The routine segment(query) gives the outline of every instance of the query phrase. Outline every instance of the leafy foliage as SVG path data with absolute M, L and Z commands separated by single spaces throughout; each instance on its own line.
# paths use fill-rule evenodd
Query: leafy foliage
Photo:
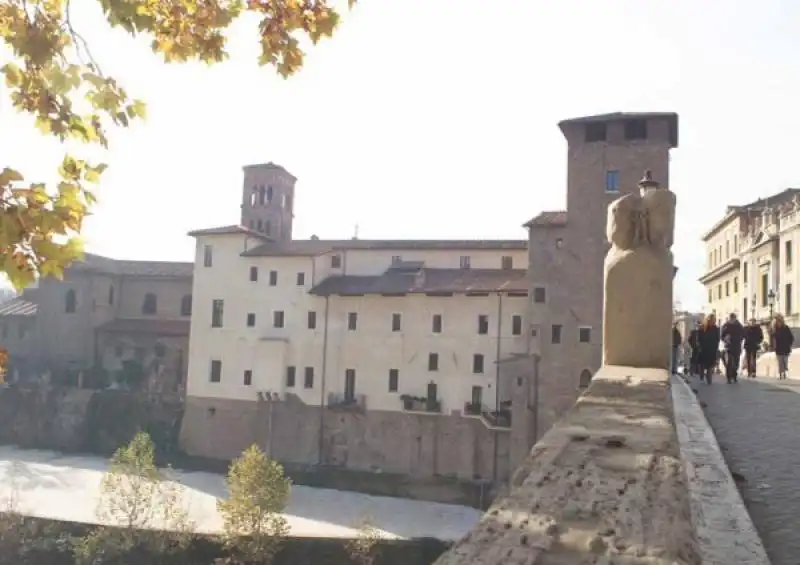
M 71 141 L 108 148 L 110 127 L 126 127 L 145 116 L 145 103 L 134 98 L 113 78 L 104 74 L 92 56 L 89 47 L 70 19 L 71 0 L 0 0 L 0 39 L 10 54 L 0 67 L 12 104 L 17 110 L 32 115 L 39 130 L 64 142 Z M 315 43 L 332 35 L 341 18 L 330 0 L 97 0 L 109 25 L 133 35 L 151 36 L 151 49 L 169 63 L 193 60 L 216 63 L 227 59 L 225 32 L 235 20 L 247 12 L 259 16 L 260 64 L 273 66 L 282 77 L 289 77 L 301 68 L 305 57 L 299 41 L 305 36 Z M 0 169 L 0 269 L 17 289 L 25 288 L 40 276 L 63 276 L 63 270 L 83 252 L 78 237 L 89 208 L 95 201 L 94 190 L 107 166 L 66 154 L 58 170 L 59 182 L 54 186 L 26 180 L 20 172 L 8 166 Z
M 101 482 L 101 495 L 97 510 L 97 516 L 100 522 L 111 527 L 98 527 L 84 538 L 77 541 L 75 549 L 76 560 L 80 564 L 90 564 L 120 556 L 136 548 L 147 548 L 151 553 L 163 555 L 185 547 L 190 541 L 194 526 L 188 518 L 188 513 L 182 505 L 179 486 L 170 480 L 155 464 L 155 448 L 147 433 L 139 432 L 129 444 L 118 449 L 111 460 L 109 470 Z
M 287 504 L 291 488 L 291 482 L 285 475 L 281 465 L 267 457 L 256 445 L 252 445 L 239 458 L 232 462 L 227 477 L 228 499 L 218 501 L 218 509 L 223 518 L 225 539 L 230 548 L 246 562 L 268 563 L 274 556 L 284 538 L 289 534 L 289 527 L 281 513 Z
M 345 542 L 345 549 L 353 561 L 359 565 L 373 565 L 378 556 L 380 543 L 383 538 L 381 531 L 374 526 L 374 522 L 370 517 L 366 516 L 360 519 L 355 525 L 356 531 L 356 537 L 349 539 Z

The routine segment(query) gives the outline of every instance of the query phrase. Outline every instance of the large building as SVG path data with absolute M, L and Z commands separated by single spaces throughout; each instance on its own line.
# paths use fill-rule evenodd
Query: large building
M 729 206 L 724 216 L 701 237 L 706 247 L 706 271 L 699 280 L 706 288 L 707 310 L 722 318 L 734 312 L 741 318 L 755 318 L 764 322 L 774 313 L 783 313 L 789 324 L 795 327 L 800 326 L 797 307 L 800 287 L 800 269 L 795 267 L 794 255 L 800 241 L 800 189 L 790 188 L 774 195 L 742 206 Z
M 79 374 L 96 386 L 102 382 L 125 384 L 128 378 L 155 391 L 180 391 L 184 386 L 187 367 L 189 326 L 192 304 L 191 289 L 192 263 L 117 260 L 87 254 L 84 259 L 67 269 L 63 280 L 48 278 L 41 280 L 36 288 L 28 289 L 20 296 L 0 304 L 0 342 L 10 353 L 10 378 L 36 378 L 48 373 L 57 382 L 76 384 Z
M 668 183 L 669 150 L 677 145 L 677 115 L 662 113 L 632 114 L 619 113 L 561 122 L 569 150 L 567 211 L 543 212 L 527 224 L 529 240 L 495 241 L 347 240 L 292 239 L 291 228 L 296 178 L 275 163 L 245 167 L 240 225 L 192 231 L 197 242 L 193 289 L 196 308 L 192 318 L 187 403 L 181 441 L 190 454 L 229 458 L 254 441 L 262 443 L 279 460 L 301 463 L 336 464 L 428 475 L 452 474 L 467 478 L 501 479 L 526 456 L 532 444 L 575 399 L 600 364 L 603 260 L 608 247 L 605 236 L 607 204 L 633 189 L 648 168 L 659 182 Z

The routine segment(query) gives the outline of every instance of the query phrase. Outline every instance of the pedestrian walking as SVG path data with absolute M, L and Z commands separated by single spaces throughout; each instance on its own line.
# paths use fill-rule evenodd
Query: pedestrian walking
M 672 332 L 672 373 L 677 375 L 678 369 L 679 359 L 679 355 L 683 339 L 681 334 L 678 329 L 677 324 L 674 324 Z
M 712 382 L 713 374 L 719 362 L 720 330 L 716 323 L 716 316 L 713 314 L 708 314 L 705 318 L 698 334 L 699 352 L 699 366 L 701 370 L 701 376 L 709 386 Z
M 747 373 L 749 378 L 756 378 L 756 364 L 758 352 L 764 339 L 763 331 L 761 327 L 757 322 L 755 318 L 752 318 L 744 329 L 744 342 L 745 358 Z
M 791 330 L 786 324 L 782 315 L 776 314 L 773 324 L 771 335 L 771 346 L 777 358 L 778 365 L 779 379 L 786 379 L 788 375 L 788 362 L 794 340 L 793 334 Z
M 738 373 L 742 351 L 742 345 L 744 338 L 744 328 L 737 318 L 736 314 L 731 313 L 726 323 L 722 325 L 721 334 L 721 339 L 724 345 L 725 357 L 725 369 L 726 379 L 729 384 L 734 383 L 738 381 Z
M 690 350 L 690 374 L 696 376 L 700 376 L 700 353 L 699 334 L 702 328 L 701 322 L 697 321 L 694 328 L 691 331 L 687 340 Z

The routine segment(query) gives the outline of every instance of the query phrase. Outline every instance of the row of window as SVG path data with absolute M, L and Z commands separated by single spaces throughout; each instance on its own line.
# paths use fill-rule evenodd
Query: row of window
M 270 204 L 274 201 L 275 193 L 276 191 L 272 185 L 266 185 L 257 185 L 252 188 L 249 201 L 251 207 L 260 206 L 265 206 Z M 291 208 L 291 195 L 281 194 L 280 206 L 283 208 Z
M 156 293 L 146 293 L 144 297 L 141 310 L 142 314 L 151 315 L 157 314 L 158 310 L 158 302 Z M 65 294 L 65 313 L 75 313 L 77 309 L 77 292 L 73 289 L 68 289 Z M 184 295 L 181 300 L 180 305 L 180 316 L 191 316 L 192 306 L 192 295 Z M 114 300 L 114 287 L 109 287 L 108 304 L 113 306 Z
M 648 122 L 644 119 L 633 118 L 623 121 L 623 131 L 624 139 L 630 141 L 647 139 L 648 135 Z M 594 122 L 586 124 L 584 131 L 584 139 L 586 143 L 602 142 L 607 140 L 608 123 L 604 122 Z
M 211 328 L 220 328 L 224 327 L 224 299 L 212 300 Z M 522 316 L 516 314 L 511 316 L 511 336 L 521 336 L 523 332 L 523 323 Z M 489 335 L 489 316 L 480 314 L 477 319 L 477 335 Z M 284 328 L 286 323 L 286 316 L 284 311 L 276 309 L 273 313 L 273 328 Z M 390 327 L 392 332 L 402 332 L 402 315 L 398 313 L 392 313 L 390 320 Z M 442 333 L 443 319 L 441 314 L 433 314 L 431 320 L 431 333 Z M 350 312 L 347 316 L 347 327 L 349 331 L 356 331 L 358 327 L 358 313 Z M 307 329 L 317 329 L 317 311 L 307 311 Z M 256 327 L 256 313 L 246 313 L 246 327 Z

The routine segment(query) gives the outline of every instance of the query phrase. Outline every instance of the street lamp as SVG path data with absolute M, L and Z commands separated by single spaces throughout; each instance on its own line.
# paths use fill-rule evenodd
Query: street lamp
M 770 289 L 767 295 L 769 309 L 769 313 L 770 321 L 773 317 L 774 313 L 774 308 L 776 296 L 774 290 Z

